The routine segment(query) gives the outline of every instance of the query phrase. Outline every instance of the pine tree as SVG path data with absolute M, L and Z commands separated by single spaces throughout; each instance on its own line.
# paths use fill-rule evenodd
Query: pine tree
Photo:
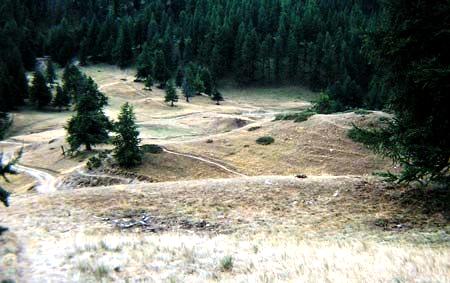
M 200 78 L 204 85 L 204 93 L 210 96 L 212 93 L 214 86 L 213 78 L 212 77 L 211 73 L 208 69 L 203 67 L 200 71 Z
M 64 70 L 63 76 L 62 77 L 63 87 L 63 91 L 74 100 L 76 99 L 77 91 L 80 85 L 81 86 L 84 79 L 83 75 L 77 67 L 73 65 L 67 65 Z
M 184 78 L 183 82 L 182 91 L 183 89 L 183 94 L 185 98 L 187 103 L 191 102 L 188 100 L 195 95 L 195 90 L 187 78 Z
M 145 81 L 145 85 L 146 89 L 147 89 L 151 91 L 152 91 L 152 86 L 153 88 L 154 82 L 153 77 L 150 75 L 148 75 Z
M 111 123 L 105 115 L 103 109 L 107 104 L 107 99 L 105 95 L 98 90 L 97 86 L 91 78 L 85 78 L 78 84 L 80 84 L 77 88 L 77 99 L 75 105 L 75 114 L 69 121 L 66 127 L 68 135 L 67 140 L 70 145 L 71 151 L 77 151 L 81 145 L 85 145 L 87 150 L 92 150 L 92 146 L 107 142 L 109 138 L 109 134 L 108 133 L 111 128 Z
M 400 176 L 395 176 L 399 182 L 426 181 L 435 181 L 446 183 L 447 187 L 450 182 L 450 117 L 448 112 L 450 103 L 450 82 L 449 73 L 450 59 L 447 42 L 449 21 L 448 20 L 449 2 L 444 0 L 432 1 L 422 1 L 416 0 L 410 1 L 402 0 L 385 2 L 385 15 L 377 31 L 371 35 L 372 52 L 371 57 L 376 63 L 379 73 L 384 75 L 384 79 L 392 95 L 390 99 L 390 107 L 394 112 L 395 118 L 387 127 L 380 130 L 373 130 L 359 131 L 362 141 L 368 144 L 375 151 L 391 158 L 396 162 L 402 165 L 403 170 Z
M 30 97 L 31 99 L 38 109 L 41 109 L 49 105 L 52 99 L 52 97 L 51 92 L 46 83 L 45 77 L 44 76 L 41 72 L 37 71 L 36 71 L 33 78 L 32 85 L 30 89 Z
M 201 78 L 200 74 L 198 73 L 195 77 L 192 83 L 192 86 L 194 90 L 197 95 L 200 95 L 205 92 L 205 85 L 202 79 Z
M 164 54 L 161 50 L 156 50 L 154 57 L 155 55 L 154 71 L 153 71 L 155 79 L 160 83 L 160 88 L 164 88 L 166 81 L 169 79 L 170 75 L 166 65 L 166 62 Z
M 215 88 L 214 88 L 212 92 L 212 97 L 210 98 L 214 101 L 216 101 L 216 105 L 220 105 L 220 102 L 223 101 L 224 101 L 224 99 L 221 93 Z
M 140 55 L 138 56 L 137 61 L 137 73 L 136 77 L 139 79 L 143 79 L 149 77 L 147 76 L 153 75 L 153 54 L 151 51 L 151 47 L 149 43 L 145 43 L 142 51 Z
M 57 108 L 58 108 L 60 112 L 62 108 L 67 108 L 69 105 L 71 100 L 70 96 L 67 92 L 63 91 L 62 87 L 59 86 L 59 84 L 56 88 L 56 93 L 52 102 L 52 105 Z
M 179 100 L 173 80 L 169 80 L 168 84 L 166 85 L 166 89 L 165 102 L 169 102 L 171 103 L 171 107 L 174 107 L 174 102 L 178 102 L 178 98 Z
M 47 64 L 46 72 L 46 76 L 47 82 L 51 85 L 53 85 L 55 80 L 57 79 L 57 78 L 53 62 L 51 61 L 53 60 L 49 60 Z
M 125 103 L 121 108 L 121 111 L 119 115 L 118 121 L 115 125 L 115 132 L 118 134 L 113 138 L 112 142 L 115 147 L 114 150 L 114 157 L 118 164 L 122 167 L 130 168 L 142 164 L 142 152 L 139 147 L 140 140 L 139 137 L 139 132 L 137 128 L 135 115 L 133 111 L 133 107 L 129 103 Z
M 124 68 L 128 66 L 131 62 L 133 57 L 132 44 L 130 33 L 128 26 L 128 21 L 124 21 L 121 26 L 117 40 L 116 44 L 113 51 L 113 56 L 119 67 Z

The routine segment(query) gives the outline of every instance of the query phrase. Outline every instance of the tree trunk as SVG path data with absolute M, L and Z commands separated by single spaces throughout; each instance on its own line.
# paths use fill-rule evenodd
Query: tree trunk
M 92 151 L 92 146 L 89 144 L 84 145 L 86 146 L 86 150 L 88 151 Z
M 175 102 L 171 101 L 171 107 L 174 107 L 174 103 Z

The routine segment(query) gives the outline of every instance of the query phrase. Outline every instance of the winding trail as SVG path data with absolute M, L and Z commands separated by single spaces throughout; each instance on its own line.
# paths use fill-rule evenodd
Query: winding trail
M 177 152 L 172 151 L 167 149 L 163 147 L 163 151 L 170 154 L 174 155 L 181 156 L 193 159 L 212 165 L 217 167 L 223 170 L 238 176 L 243 177 L 248 177 L 248 176 L 228 168 L 223 165 L 213 161 L 209 160 L 205 158 L 192 155 L 188 154 L 185 154 Z
M 51 193 L 57 191 L 56 184 L 56 178 L 50 174 L 44 171 L 33 168 L 28 167 L 18 164 L 12 166 L 13 170 L 19 173 L 24 173 L 29 175 L 37 180 L 38 185 L 35 187 L 38 193 Z M 16 145 L 24 148 L 28 144 L 15 142 L 1 141 L 0 140 L 0 144 Z M 10 158 L 4 158 L 6 163 L 14 156 L 14 152 L 16 149 L 15 147 L 13 152 L 7 152 L 4 156 Z

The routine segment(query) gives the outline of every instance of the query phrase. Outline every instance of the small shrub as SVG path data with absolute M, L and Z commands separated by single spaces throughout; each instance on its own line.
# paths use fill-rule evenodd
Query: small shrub
M 274 138 L 269 136 L 263 136 L 265 137 L 261 137 L 256 140 L 256 143 L 262 145 L 269 145 L 275 142 Z
M 89 170 L 97 169 L 98 168 L 102 165 L 102 161 L 100 157 L 96 155 L 91 157 L 90 157 L 87 163 L 87 166 Z
M 232 256 L 226 256 L 220 260 L 220 266 L 222 271 L 231 271 L 233 267 L 233 260 Z
M 305 111 L 293 113 L 290 113 L 280 114 L 275 117 L 275 121 L 284 120 L 291 120 L 297 123 L 303 122 L 308 120 L 309 118 L 310 117 L 316 114 L 316 112 L 311 110 L 305 110 Z
M 358 109 L 354 111 L 355 114 L 360 115 L 367 115 L 372 113 L 373 112 L 368 110 L 362 109 Z
M 262 126 L 253 126 L 255 127 L 251 127 L 247 130 L 250 132 L 255 131 L 262 128 L 260 127 Z
M 319 98 L 315 103 L 313 110 L 320 114 L 329 114 L 339 112 L 345 110 L 345 107 L 339 102 L 333 99 L 327 94 L 322 94 Z
M 163 148 L 161 146 L 153 144 L 149 144 L 151 145 L 145 145 L 141 146 L 141 149 L 144 153 L 159 154 L 163 152 Z

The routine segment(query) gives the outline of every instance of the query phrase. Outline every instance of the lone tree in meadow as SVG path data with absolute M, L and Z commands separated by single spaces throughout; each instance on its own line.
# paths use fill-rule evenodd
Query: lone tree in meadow
M 69 94 L 64 91 L 63 91 L 62 87 L 58 85 L 56 88 L 56 93 L 52 102 L 52 106 L 58 108 L 60 112 L 62 109 L 63 108 L 67 108 L 69 105 L 71 100 Z
M 174 107 L 174 104 L 176 101 L 177 103 L 179 98 L 177 94 L 176 89 L 174 85 L 174 81 L 172 80 L 171 80 L 167 83 L 166 88 L 165 102 L 171 102 L 171 107 Z
M 142 152 L 139 147 L 140 140 L 139 137 L 139 132 L 137 128 L 135 115 L 133 111 L 133 107 L 129 103 L 125 103 L 121 108 L 121 111 L 119 115 L 119 119 L 117 123 L 115 123 L 115 131 L 118 134 L 113 138 L 112 142 L 115 146 L 114 151 L 114 157 L 118 164 L 122 167 L 128 168 L 136 166 L 142 163 Z
M 224 101 L 224 99 L 222 95 L 217 89 L 213 89 L 211 99 L 214 101 L 216 101 L 216 105 L 220 105 L 220 102 L 223 101 Z
M 46 72 L 46 76 L 47 82 L 52 86 L 57 78 L 53 62 L 51 61 L 53 60 L 49 60 L 47 64 Z
M 81 145 L 85 145 L 86 150 L 91 151 L 93 146 L 107 142 L 109 138 L 109 131 L 112 128 L 111 123 L 103 112 L 103 108 L 107 105 L 107 97 L 98 90 L 97 86 L 91 78 L 85 78 L 77 88 L 77 99 L 74 108 L 76 112 L 72 118 L 69 121 L 66 127 L 68 135 L 67 140 L 70 145 L 71 152 L 79 149 Z
M 189 103 L 190 101 L 189 99 L 195 95 L 195 91 L 193 87 L 187 78 L 186 77 L 183 81 L 182 90 L 183 90 L 183 94 L 187 102 Z
M 46 83 L 45 77 L 44 76 L 41 72 L 37 71 L 36 71 L 33 78 L 32 85 L 30 89 L 30 97 L 32 101 L 36 106 L 39 110 L 49 105 L 52 100 L 52 97 L 51 92 Z

